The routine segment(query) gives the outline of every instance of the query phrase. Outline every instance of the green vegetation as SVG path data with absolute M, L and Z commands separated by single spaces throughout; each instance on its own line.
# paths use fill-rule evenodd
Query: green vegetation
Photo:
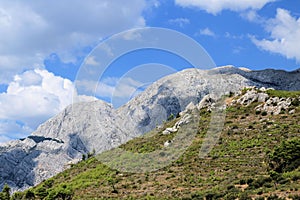
M 2 192 L 0 192 L 0 200 L 10 200 L 10 187 L 6 184 L 5 184 L 2 190 Z
M 269 159 L 269 164 L 270 168 L 277 172 L 281 173 L 282 172 L 291 171 L 299 167 L 300 165 L 300 138 L 294 138 L 294 139 L 286 141 L 282 141 L 282 142 L 279 146 L 275 147 L 273 151 L 268 155 Z
M 200 119 L 196 137 L 191 145 L 181 157 L 170 165 L 153 172 L 135 174 L 118 171 L 109 168 L 92 156 L 75 165 L 54 177 L 43 182 L 37 186 L 22 193 L 15 193 L 13 199 L 138 199 L 237 199 L 241 200 L 254 199 L 299 199 L 300 189 L 300 107 L 293 104 L 294 114 L 282 113 L 278 115 L 265 115 L 255 111 L 258 101 L 246 107 L 238 105 L 228 107 L 225 124 L 219 140 L 207 157 L 199 158 L 199 150 L 209 126 L 211 114 L 204 109 L 200 112 Z M 160 130 L 154 130 L 144 136 L 132 140 L 120 146 L 128 151 L 141 153 L 150 152 L 163 148 L 165 141 L 172 140 L 176 133 L 165 135 L 161 133 L 164 128 L 173 126 L 178 119 L 176 118 L 171 121 L 167 121 Z M 272 95 L 290 95 L 290 93 L 279 91 L 271 91 Z
M 300 91 L 293 91 L 277 90 L 267 90 L 266 92 L 269 96 L 273 97 L 286 98 L 290 97 L 293 98 L 300 96 Z

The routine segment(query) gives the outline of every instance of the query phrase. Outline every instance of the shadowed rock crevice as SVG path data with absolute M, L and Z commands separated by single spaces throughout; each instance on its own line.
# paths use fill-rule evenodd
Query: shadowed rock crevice
M 40 143 L 47 140 L 49 141 L 53 141 L 59 143 L 64 143 L 63 141 L 58 139 L 45 137 L 41 136 L 28 136 L 29 139 L 31 139 L 36 143 Z M 22 139 L 21 140 L 21 141 L 25 139 L 26 138 Z

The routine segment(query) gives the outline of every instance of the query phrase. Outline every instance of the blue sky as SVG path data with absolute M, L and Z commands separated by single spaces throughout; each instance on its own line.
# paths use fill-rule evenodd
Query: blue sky
M 269 68 L 283 69 L 291 71 L 300 68 L 300 0 L 254 0 L 250 1 L 230 0 L 161 0 L 130 0 L 127 5 L 121 0 L 88 0 L 84 1 L 76 0 L 71 2 L 66 0 L 56 1 L 20 1 L 0 0 L 0 143 L 16 138 L 24 137 L 34 130 L 38 125 L 59 112 L 68 105 L 75 101 L 91 101 L 96 97 L 110 102 L 115 94 L 115 106 L 119 106 L 152 82 L 164 75 L 193 66 L 189 62 L 177 55 L 164 51 L 152 49 L 145 49 L 131 52 L 118 58 L 110 65 L 102 76 L 97 79 L 97 88 L 93 81 L 78 82 L 78 73 L 84 62 L 97 63 L 91 56 L 92 50 L 100 44 L 108 40 L 115 34 L 131 29 L 149 27 L 159 27 L 174 30 L 186 35 L 200 44 L 209 55 L 217 66 L 232 65 L 239 67 L 245 67 L 253 70 Z M 143 76 L 152 65 L 152 76 Z M 120 82 L 122 76 L 122 87 L 117 87 Z M 148 69 L 143 71 L 138 69 Z

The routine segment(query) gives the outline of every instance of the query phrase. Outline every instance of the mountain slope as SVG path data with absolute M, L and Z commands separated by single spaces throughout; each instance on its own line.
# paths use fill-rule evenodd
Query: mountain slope
M 206 158 L 199 158 L 199 150 L 209 126 L 211 114 L 207 107 L 201 108 L 197 134 L 191 145 L 181 157 L 170 165 L 154 172 L 142 173 L 128 173 L 110 169 L 94 157 L 74 165 L 69 169 L 25 192 L 15 194 L 20 197 L 30 195 L 38 199 L 54 199 L 58 198 L 71 199 L 186 199 L 262 199 L 266 198 L 271 199 L 300 199 L 300 156 L 296 153 L 300 151 L 300 92 L 275 91 L 271 90 L 266 92 L 250 89 L 242 91 L 239 96 L 227 98 L 226 118 L 225 125 L 218 142 Z M 181 118 L 177 118 L 172 121 L 166 122 L 162 128 L 156 129 L 142 137 L 135 138 L 120 147 L 133 152 L 146 153 L 160 148 L 164 148 L 164 143 L 174 137 L 176 133 L 166 135 L 161 133 L 165 128 L 173 126 Z M 266 105 L 268 109 L 280 107 L 282 103 L 290 100 L 290 104 L 277 115 L 257 111 L 260 105 Z M 277 98 L 280 97 L 276 105 L 269 105 L 268 102 Z M 262 94 L 266 94 L 266 98 L 261 101 L 257 98 Z M 283 159 L 282 165 L 276 165 Z M 288 158 L 284 156 L 288 152 Z M 290 162 L 287 161 L 290 156 Z
M 299 79 L 300 72 L 286 72 L 273 70 L 259 71 L 247 71 L 231 67 L 224 67 L 206 71 L 195 69 L 188 69 L 163 78 L 154 83 L 150 86 L 142 93 L 123 106 L 116 110 L 110 105 L 102 101 L 75 104 L 70 106 L 58 115 L 49 120 L 43 124 L 27 138 L 10 142 L 4 145 L 0 146 L 0 162 L 4 164 L 0 166 L 0 184 L 1 188 L 6 182 L 14 189 L 24 189 L 37 184 L 46 179 L 62 171 L 66 168 L 68 163 L 76 163 L 81 159 L 82 155 L 94 151 L 98 153 L 118 146 L 153 129 L 164 121 L 171 115 L 175 116 L 180 112 L 184 110 L 188 104 L 192 102 L 196 104 L 208 93 L 216 97 L 230 92 L 234 92 L 246 86 L 253 85 L 260 87 L 273 87 L 278 89 L 295 90 L 300 90 Z M 283 80 L 280 86 L 278 80 Z M 271 78 L 267 78 L 269 73 Z

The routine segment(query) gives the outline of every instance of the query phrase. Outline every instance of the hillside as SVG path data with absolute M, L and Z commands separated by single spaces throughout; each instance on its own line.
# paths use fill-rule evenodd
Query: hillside
M 119 146 L 136 137 L 143 135 L 162 123 L 171 115 L 175 116 L 179 113 L 185 110 L 190 103 L 197 104 L 208 94 L 215 97 L 239 91 L 241 88 L 249 86 L 265 87 L 267 88 L 271 87 L 280 90 L 300 90 L 300 71 L 287 72 L 287 71 L 270 69 L 257 71 L 253 71 L 232 67 L 234 66 L 226 66 L 208 70 L 202 70 L 194 68 L 186 69 L 182 71 L 169 75 L 158 80 L 152 84 L 144 91 L 119 108 L 114 109 L 112 105 L 100 100 L 89 102 L 84 102 L 76 103 L 65 108 L 62 112 L 43 123 L 29 136 L 25 138 L 8 142 L 0 145 L 0 191 L 6 182 L 11 187 L 13 191 L 19 190 L 23 190 L 36 185 L 42 181 L 51 177 L 63 171 L 68 163 L 76 163 L 81 159 L 82 155 L 94 151 L 100 153 Z
M 137 199 L 237 199 L 300 199 L 300 96 L 299 92 L 269 90 L 245 89 L 235 96 L 228 96 L 226 100 L 227 106 L 225 124 L 218 142 L 206 158 L 199 158 L 199 150 L 209 126 L 211 114 L 209 104 L 202 107 L 199 113 L 199 119 L 196 136 L 189 147 L 180 158 L 168 166 L 153 172 L 141 173 L 132 173 L 113 170 L 103 164 L 93 156 L 74 165 L 63 172 L 22 193 L 16 192 L 13 199 Z M 134 139 L 120 146 L 122 148 L 129 151 L 143 153 L 163 148 L 166 141 L 171 140 L 175 137 L 177 133 L 161 134 L 166 127 L 171 127 L 182 117 L 178 117 L 164 123 L 162 127 L 156 129 L 143 136 Z

